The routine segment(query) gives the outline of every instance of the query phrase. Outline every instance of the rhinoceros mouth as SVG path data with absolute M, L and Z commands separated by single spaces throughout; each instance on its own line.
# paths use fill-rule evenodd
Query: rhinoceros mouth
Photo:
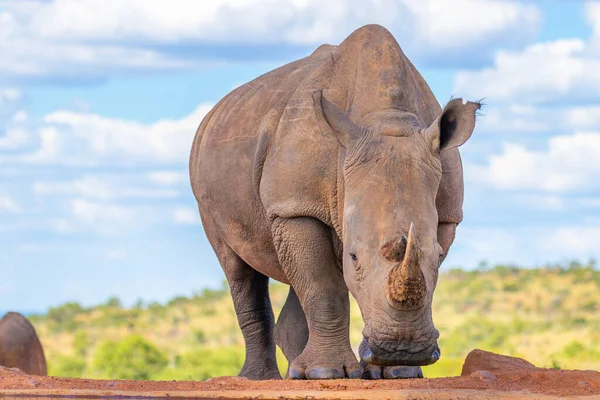
M 412 345 L 409 343 L 392 343 L 384 342 L 378 343 L 372 339 L 364 338 L 359 347 L 359 354 L 361 359 L 368 364 L 387 366 L 397 366 L 401 365 L 408 366 L 423 366 L 430 365 L 438 361 L 441 355 L 439 347 L 436 340 L 430 344 L 418 344 Z M 387 350 L 388 348 L 393 350 Z

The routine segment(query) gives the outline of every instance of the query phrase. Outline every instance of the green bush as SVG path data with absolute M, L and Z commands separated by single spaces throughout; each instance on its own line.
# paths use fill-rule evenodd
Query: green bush
M 204 332 L 200 330 L 195 330 L 193 333 L 195 339 L 198 344 L 204 344 L 206 341 L 206 336 Z
M 440 345 L 442 352 L 450 357 L 464 357 L 472 348 L 479 348 L 491 351 L 507 352 L 508 348 L 506 341 L 511 333 L 511 327 L 500 323 L 495 323 L 487 319 L 476 317 L 468 320 L 449 335 L 440 337 Z
M 178 296 L 172 299 L 167 303 L 167 307 L 176 307 L 181 306 L 185 304 L 190 301 L 187 297 L 183 296 Z
M 591 299 L 587 301 L 581 306 L 581 308 L 582 310 L 587 311 L 595 311 L 599 308 L 598 306 L 598 302 L 595 300 Z
M 458 376 L 462 373 L 463 358 L 457 358 L 443 357 L 434 364 L 430 366 L 423 367 L 423 372 L 425 377 L 429 378 L 446 377 Z
M 563 348 L 563 352 L 567 358 L 574 358 L 579 356 L 585 353 L 586 352 L 586 348 L 581 342 L 577 341 L 572 341 L 567 345 Z
M 83 358 L 87 356 L 89 348 L 91 344 L 88 336 L 85 331 L 79 331 L 74 335 L 73 342 L 73 347 L 77 355 Z
M 117 342 L 109 340 L 102 343 L 95 352 L 93 362 L 93 368 L 98 377 L 110 379 L 126 379 L 143 380 L 150 379 L 155 375 L 159 374 L 168 364 L 167 358 L 151 343 L 139 335 L 134 335 Z
M 176 366 L 185 370 L 191 370 L 195 371 L 194 375 L 199 379 L 205 379 L 216 376 L 226 376 L 237 375 L 243 365 L 245 354 L 244 348 L 240 346 L 230 346 L 219 348 L 200 348 L 183 354 Z
M 204 380 L 212 377 L 221 376 L 236 376 L 240 371 L 244 361 L 245 351 L 243 347 L 239 346 L 229 346 L 220 348 L 200 348 L 175 357 L 175 364 L 173 368 L 166 369 L 161 373 L 157 375 L 155 379 L 164 380 Z
M 520 289 L 519 284 L 515 282 L 510 282 L 512 283 L 507 283 L 503 285 L 503 291 L 508 292 L 518 292 Z
M 57 356 L 48 361 L 48 373 L 50 376 L 69 377 L 83 377 L 86 369 L 86 365 L 85 361 L 81 357 L 61 356 Z

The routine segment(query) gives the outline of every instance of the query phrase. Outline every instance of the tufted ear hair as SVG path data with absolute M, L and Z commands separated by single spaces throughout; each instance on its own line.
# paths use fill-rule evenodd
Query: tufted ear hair
M 463 103 L 462 99 L 458 98 L 450 101 L 444 108 L 441 115 L 437 118 L 431 126 L 425 130 L 425 135 L 431 140 L 433 148 L 437 149 L 441 151 L 458 147 L 465 143 L 471 136 L 475 127 L 476 111 L 481 108 L 481 104 L 477 102 L 471 102 Z
M 364 134 L 364 128 L 361 127 L 353 123 L 348 116 L 341 111 L 332 103 L 323 96 L 322 90 L 313 92 L 313 102 L 317 113 L 321 113 L 329 126 L 330 126 L 339 142 L 344 148 L 348 148 L 351 142 Z

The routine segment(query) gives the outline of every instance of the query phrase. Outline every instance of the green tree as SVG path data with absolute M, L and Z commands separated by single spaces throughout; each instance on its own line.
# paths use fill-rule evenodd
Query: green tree
M 93 365 L 95 371 L 98 376 L 103 378 L 144 380 L 151 379 L 162 371 L 167 366 L 168 362 L 167 358 L 151 343 L 140 335 L 132 335 L 118 342 L 107 340 L 100 345 L 94 354 Z
M 115 296 L 111 297 L 107 300 L 106 306 L 110 308 L 115 308 L 119 309 L 122 308 L 122 304 L 119 298 Z

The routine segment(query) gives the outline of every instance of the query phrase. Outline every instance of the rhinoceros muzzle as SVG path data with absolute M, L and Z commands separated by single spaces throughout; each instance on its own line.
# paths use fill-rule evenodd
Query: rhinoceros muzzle
M 423 366 L 430 365 L 438 361 L 441 355 L 439 347 L 436 340 L 430 343 L 417 344 L 387 343 L 378 343 L 371 339 L 364 338 L 359 347 L 359 355 L 362 360 L 369 364 L 385 366 Z

